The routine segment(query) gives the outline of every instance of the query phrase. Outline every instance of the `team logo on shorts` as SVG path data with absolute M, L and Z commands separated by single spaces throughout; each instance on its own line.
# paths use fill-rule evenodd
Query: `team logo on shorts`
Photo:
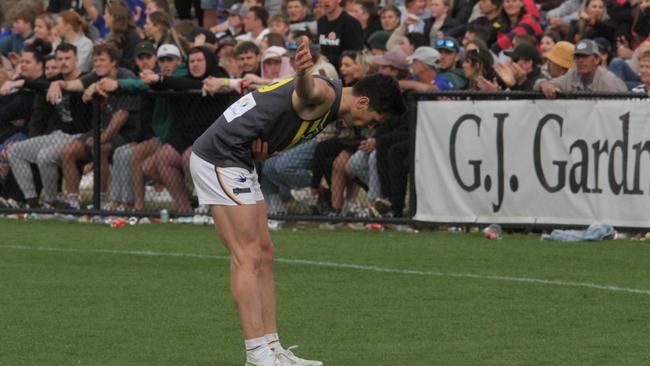
M 247 178 L 241 175 L 235 179 L 237 180 L 237 181 L 241 183 L 247 182 L 246 181 Z

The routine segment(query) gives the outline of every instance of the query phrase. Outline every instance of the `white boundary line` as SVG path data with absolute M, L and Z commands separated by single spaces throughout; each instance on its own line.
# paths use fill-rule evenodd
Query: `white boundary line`
M 308 260 L 275 258 L 275 262 L 286 264 L 358 270 L 364 271 L 410 275 L 440 277 L 463 278 L 511 282 L 540 284 L 567 287 L 578 287 L 616 292 L 650 295 L 650 290 L 603 285 L 593 283 L 551 280 L 521 277 L 481 275 L 466 273 L 440 272 L 390 268 L 355 264 Z M 208 255 L 191 253 L 140 251 L 126 251 L 106 249 L 86 249 L 12 245 L 0 245 L 0 249 L 59 252 L 72 253 L 92 253 L 122 255 L 158 257 L 176 257 L 205 259 L 230 260 L 229 256 Z

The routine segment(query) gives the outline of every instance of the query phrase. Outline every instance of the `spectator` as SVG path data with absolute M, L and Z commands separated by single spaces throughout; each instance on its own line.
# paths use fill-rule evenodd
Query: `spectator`
M 438 73 L 440 65 L 440 53 L 436 50 L 427 46 L 422 46 L 415 50 L 413 54 L 407 58 L 414 80 L 401 80 L 399 83 L 401 89 L 408 90 L 416 90 L 421 92 L 430 91 L 435 91 L 454 90 L 454 85 Z
M 390 51 L 385 54 L 381 56 L 375 56 L 373 59 L 373 63 L 379 66 L 379 73 L 393 77 L 399 80 L 405 79 L 409 75 L 407 57 L 403 52 L 399 51 Z
M 381 9 L 380 14 L 380 20 L 383 31 L 392 32 L 400 26 L 401 12 L 396 6 L 392 5 L 386 5 Z
M 69 43 L 75 46 L 77 50 L 77 54 L 78 62 L 77 67 L 83 72 L 91 71 L 92 65 L 93 42 L 88 37 L 89 33 L 88 26 L 84 19 L 77 13 L 71 10 L 65 10 L 60 13 L 57 22 L 57 32 L 60 36 L 63 42 Z
M 289 27 L 289 23 L 287 18 L 281 15 L 277 15 L 270 16 L 269 21 L 269 28 L 270 32 L 274 34 L 278 34 L 285 38 L 288 37 L 290 29 Z
M 341 57 L 340 74 L 344 86 L 351 86 L 353 85 L 367 74 L 368 70 L 368 64 L 366 60 L 366 55 L 360 51 L 344 51 Z
M 625 92 L 628 90 L 623 81 L 606 69 L 600 66 L 600 51 L 597 44 L 592 40 L 585 39 L 577 43 L 574 52 L 574 56 L 576 67 L 571 69 L 564 75 L 538 84 L 538 88 L 541 89 L 547 98 L 554 98 L 558 91 L 564 92 L 577 91 L 610 92 Z
M 318 42 L 321 48 L 321 52 L 329 61 L 334 67 L 338 69 L 340 65 L 340 59 L 343 52 L 349 50 L 361 50 L 364 48 L 363 39 L 363 32 L 358 21 L 344 11 L 340 4 L 341 0 L 318 0 L 322 4 L 325 15 L 317 20 L 319 41 Z
M 497 55 L 500 51 L 509 49 L 513 47 L 513 37 L 520 35 L 529 35 L 538 39 L 543 35 L 543 29 L 540 23 L 541 19 L 541 15 L 532 0 L 504 0 L 499 19 L 501 26 L 497 31 L 497 38 L 495 43 L 490 47 Z
M 236 37 L 237 41 L 253 41 L 255 44 L 260 45 L 265 35 L 269 33 L 268 24 L 269 13 L 262 7 L 253 7 L 248 10 L 248 12 L 244 18 L 244 28 L 247 33 Z
M 573 44 L 565 41 L 559 41 L 544 55 L 547 60 L 545 65 L 549 78 L 555 78 L 564 75 L 571 68 L 575 66 L 573 55 L 575 47 Z
M 109 161 L 115 149 L 136 139 L 139 132 L 139 114 L 140 106 L 138 97 L 130 96 L 109 96 L 101 99 L 100 104 L 104 106 L 99 117 L 100 121 L 100 138 L 101 160 L 94 162 L 99 164 L 101 172 L 100 190 L 104 200 L 108 185 L 109 169 Z M 106 76 L 113 79 L 122 78 L 135 78 L 134 74 L 128 69 L 118 68 L 119 52 L 109 45 L 97 45 L 93 51 L 93 59 L 94 71 L 75 80 L 53 82 L 48 93 L 48 99 L 52 101 L 59 98 L 62 90 L 84 90 L 84 99 L 89 100 L 98 89 L 97 82 Z M 61 154 L 66 192 L 65 196 L 61 201 L 55 202 L 55 207 L 62 208 L 80 208 L 80 201 L 79 188 L 80 176 L 77 163 L 91 159 L 93 146 L 95 142 L 92 131 L 63 146 Z
M 650 51 L 646 51 L 639 56 L 640 70 L 640 78 L 642 83 L 636 87 L 632 89 L 633 92 L 640 93 L 644 93 L 650 97 Z
M 460 59 L 460 46 L 457 40 L 451 37 L 445 37 L 435 41 L 435 48 L 440 52 L 440 70 L 441 76 L 450 81 L 454 85 L 454 89 L 464 89 L 468 81 L 462 68 L 458 67 Z
M 289 27 L 291 31 L 306 30 L 311 34 L 317 34 L 317 22 L 309 14 L 309 6 L 306 0 L 287 0 L 287 12 L 289 23 Z
M 56 34 L 55 25 L 56 27 L 56 20 L 49 14 L 42 14 L 37 16 L 34 23 L 34 34 L 36 39 L 40 39 L 51 44 L 54 51 L 61 42 L 61 38 Z
M 581 5 L 578 19 L 571 22 L 569 33 L 569 40 L 575 43 L 583 39 L 593 39 L 597 37 L 601 37 L 606 38 L 613 45 L 616 41 L 616 25 L 609 17 L 603 0 L 585 0 Z
M 543 35 L 540 41 L 540 51 L 544 54 L 545 54 L 550 51 L 553 46 L 554 45 L 561 40 L 560 34 L 554 31 L 546 31 Z M 545 57 L 542 62 L 545 63 Z
M 259 76 L 261 75 L 260 64 L 260 49 L 255 43 L 248 41 L 242 42 L 236 46 L 234 50 L 234 54 L 237 60 L 237 63 L 239 70 L 241 76 L 251 73 Z
M 376 6 L 374 0 L 355 0 L 352 2 L 350 15 L 354 17 L 360 23 L 363 33 L 363 41 L 367 46 L 369 37 L 374 33 L 382 29 L 381 24 Z
M 478 40 L 475 40 L 467 45 L 465 58 L 462 64 L 464 72 L 469 81 L 466 90 L 471 90 L 475 91 L 482 90 L 484 91 L 498 89 L 498 85 L 494 68 L 494 58 L 485 44 Z
M 390 37 L 391 32 L 381 31 L 377 31 L 372 34 L 368 39 L 367 44 L 373 55 L 382 55 L 387 51 L 386 46 L 387 42 Z
M 497 39 L 497 31 L 503 28 L 500 17 L 503 7 L 503 0 L 479 0 L 478 5 L 483 16 L 480 17 L 470 22 L 467 27 L 476 26 L 486 30 L 488 36 L 483 41 L 488 45 L 495 43 Z M 448 34 L 454 36 L 456 32 Z
M 62 147 L 80 136 L 80 134 L 90 130 L 90 117 L 92 113 L 91 107 L 83 102 L 78 95 L 64 94 L 60 102 L 53 107 L 46 104 L 44 97 L 38 96 L 34 106 L 34 112 L 29 122 L 29 139 L 15 144 L 9 152 L 9 160 L 19 186 L 29 207 L 36 208 L 42 206 L 38 198 L 35 179 L 29 164 L 37 164 L 43 189 L 43 201 L 47 206 L 57 198 L 59 178 L 60 159 Z M 55 55 L 60 67 L 60 73 L 50 80 L 39 83 L 34 81 L 23 80 L 21 84 L 15 86 L 38 90 L 46 90 L 52 81 L 61 80 L 75 80 L 81 75 L 81 71 L 77 67 L 76 47 L 72 44 L 62 43 L 57 47 Z
M 12 33 L 10 36 L 0 39 L 0 54 L 11 59 L 13 54 L 13 60 L 18 61 L 18 55 L 22 50 L 26 41 L 34 36 L 33 28 L 34 28 L 35 17 L 32 9 L 25 9 L 16 15 L 12 25 Z
M 46 79 L 51 79 L 53 78 L 60 73 L 60 69 L 59 64 L 56 59 L 53 55 L 47 55 L 44 59 L 44 75 Z
M 401 16 L 401 23 L 405 28 L 405 33 L 410 33 L 415 32 L 420 33 L 424 33 L 424 27 L 425 21 L 430 15 L 425 11 L 427 4 L 425 0 L 405 0 L 405 6 L 400 6 Z
M 192 21 L 196 20 L 199 25 L 208 29 L 216 23 L 217 19 L 217 2 L 220 0 L 174 0 L 174 4 L 179 20 L 188 20 Z M 192 7 L 194 11 L 194 16 L 192 13 Z M 169 9 L 164 11 L 169 12 Z
M 149 14 L 144 28 L 146 36 L 151 40 L 154 45 L 158 48 L 163 44 L 173 44 L 180 50 L 182 58 L 185 58 L 186 52 L 189 48 L 188 43 L 181 39 L 172 27 L 172 20 L 169 14 L 162 11 L 157 11 Z
M 236 37 L 245 34 L 243 19 L 247 11 L 241 3 L 235 3 L 223 12 L 227 15 L 227 20 L 210 28 L 210 31 L 214 33 L 219 40 L 225 37 Z
M 494 69 L 502 82 L 511 90 L 532 91 L 536 81 L 545 78 L 541 72 L 540 65 L 541 59 L 537 50 L 534 46 L 527 44 L 522 44 L 515 47 L 514 51 L 506 53 L 510 56 L 509 62 L 505 64 L 497 64 Z
M 331 80 L 338 80 L 340 79 L 339 75 L 333 65 L 326 60 L 320 53 L 320 49 L 318 45 L 310 42 L 310 52 L 312 56 L 314 61 L 314 65 L 312 68 L 312 75 L 318 75 L 323 76 Z
M 566 35 L 572 22 L 578 20 L 580 12 L 580 4 L 581 0 L 565 0 L 557 7 L 548 11 L 546 15 L 547 21 L 547 29 L 550 30 L 555 31 L 562 35 Z
M 169 142 L 158 149 L 154 156 L 157 173 L 176 203 L 178 211 L 186 213 L 192 211 L 190 194 L 185 183 L 185 178 L 189 178 L 189 160 L 192 144 L 214 121 L 214 115 L 220 115 L 229 106 L 232 100 L 221 95 L 215 98 L 210 96 L 204 97 L 199 97 L 195 94 L 174 99 L 173 107 L 179 117 L 179 125 L 184 127 L 177 134 L 173 135 Z M 161 78 L 148 72 L 151 81 L 158 80 L 152 84 L 158 88 L 180 90 L 195 90 L 202 89 L 205 80 L 211 77 L 216 79 L 216 84 L 225 86 L 228 75 L 217 66 L 216 58 L 211 51 L 203 47 L 196 47 L 190 50 L 188 59 L 189 73 L 186 77 L 175 77 Z M 197 114 L 188 111 L 202 111 Z
M 450 16 L 450 10 L 451 0 L 431 0 L 431 8 L 432 17 L 425 20 L 424 29 L 423 34 L 427 37 L 429 45 L 435 45 L 435 40 L 444 37 L 448 31 L 458 26 L 460 23 Z
M 142 40 L 136 29 L 135 24 L 132 19 L 129 9 L 123 2 L 117 1 L 107 8 L 104 16 L 107 26 L 110 32 L 106 43 L 121 51 L 119 66 L 124 68 L 135 69 L 135 51 L 136 45 Z
M 171 8 L 170 10 L 169 4 L 167 0 L 148 0 L 146 3 L 145 14 L 147 17 L 151 14 L 155 12 L 161 11 L 166 13 L 167 14 L 171 14 Z
M 286 48 L 286 44 L 285 40 L 283 36 L 277 33 L 268 33 L 264 38 L 260 46 L 262 52 L 264 52 L 268 47 L 273 46 L 279 47 Z

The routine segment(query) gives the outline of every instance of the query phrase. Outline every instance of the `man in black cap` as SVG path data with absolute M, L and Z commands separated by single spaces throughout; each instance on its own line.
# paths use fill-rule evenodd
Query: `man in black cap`
M 506 64 L 499 64 L 495 65 L 495 70 L 498 74 L 505 85 L 511 90 L 532 91 L 536 81 L 544 77 L 540 70 L 541 58 L 535 46 L 526 43 L 522 43 L 514 48 L 514 50 L 505 52 L 510 58 L 510 62 Z
M 601 61 L 600 56 L 600 49 L 595 41 L 588 39 L 583 39 L 577 43 L 574 52 L 574 56 L 576 67 L 572 68 L 564 75 L 539 84 L 540 88 L 547 98 L 555 98 L 557 91 L 583 91 L 606 92 L 627 92 L 627 88 L 622 80 L 605 68 L 599 66 Z
M 452 83 L 455 89 L 459 90 L 464 89 L 468 81 L 463 70 L 458 65 L 460 58 L 459 50 L 460 48 L 459 43 L 454 37 L 445 37 L 436 40 L 434 45 L 440 54 L 440 63 L 439 65 L 440 75 Z
M 156 70 L 157 59 L 156 56 L 156 48 L 151 42 L 147 41 L 143 41 L 137 44 L 134 52 L 135 56 L 135 62 L 138 68 L 139 73 L 144 70 Z

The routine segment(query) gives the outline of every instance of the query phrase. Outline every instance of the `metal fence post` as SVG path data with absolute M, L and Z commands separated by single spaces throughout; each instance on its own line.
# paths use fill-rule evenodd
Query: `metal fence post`
M 92 119 L 93 137 L 93 153 L 94 157 L 93 162 L 93 197 L 92 201 L 94 210 L 101 210 L 101 200 L 100 196 L 101 186 L 101 145 L 100 141 L 101 137 L 100 122 L 100 115 L 101 111 L 100 106 L 99 97 L 95 96 L 92 101 L 93 107 Z

